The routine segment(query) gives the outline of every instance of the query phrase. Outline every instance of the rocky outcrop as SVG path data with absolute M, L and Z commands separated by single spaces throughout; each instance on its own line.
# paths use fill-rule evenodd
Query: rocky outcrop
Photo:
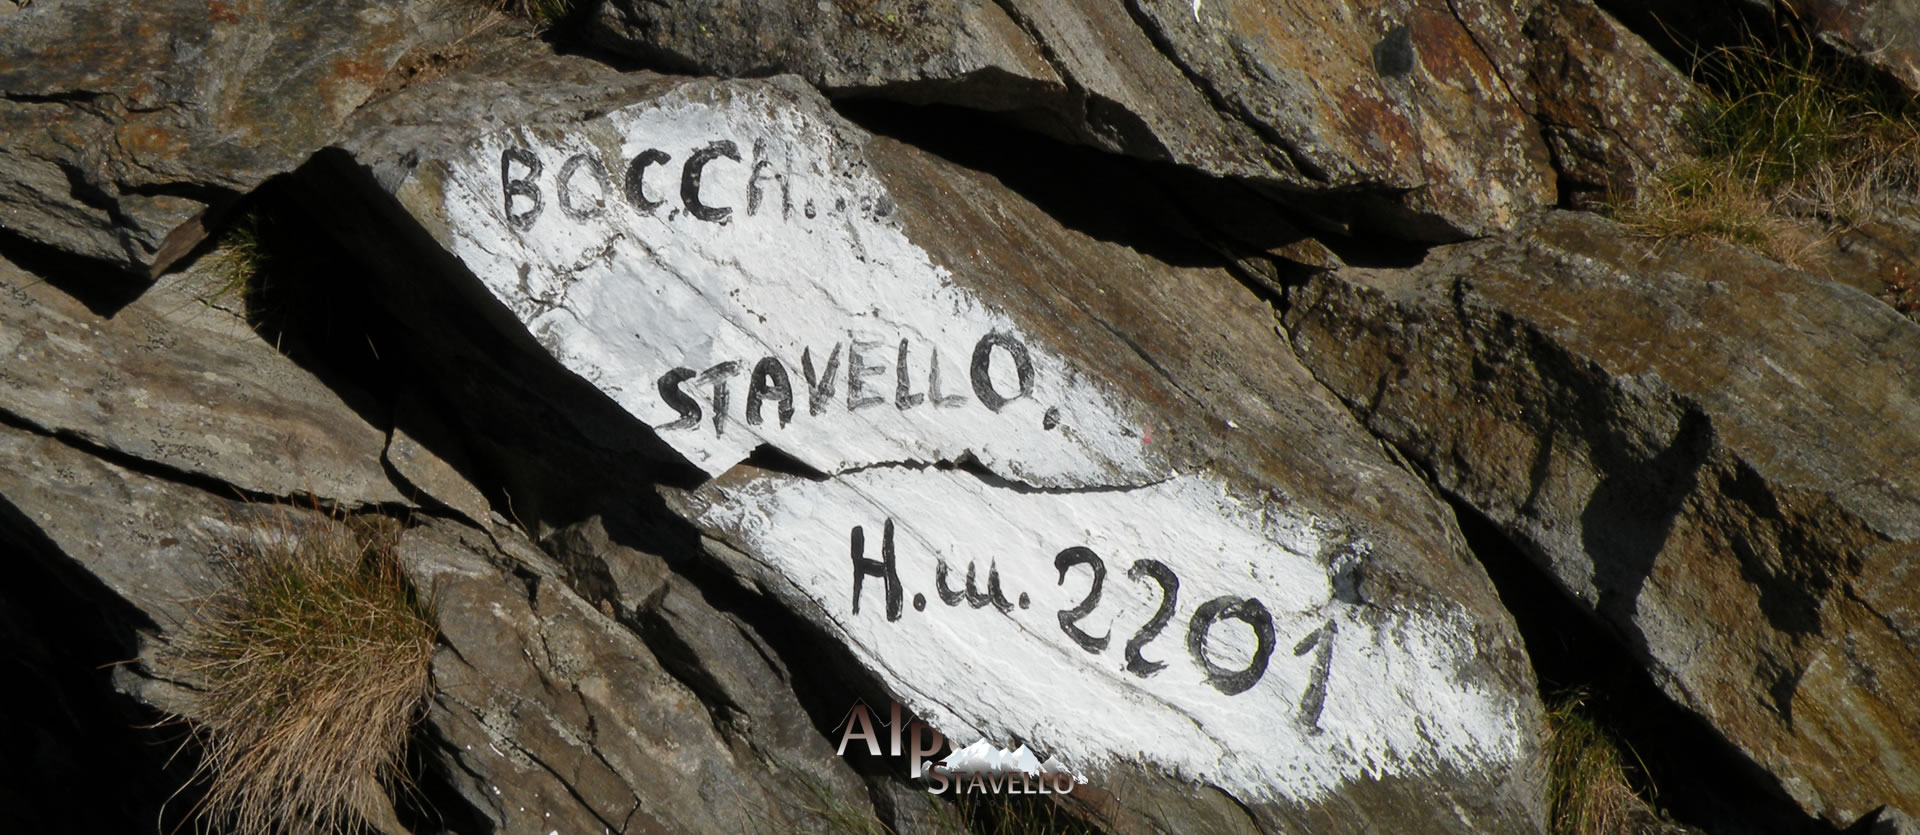
M 705 701 L 692 688 L 702 682 L 677 679 L 639 634 L 570 590 L 558 565 L 531 543 L 508 535 L 494 540 L 469 527 L 430 522 L 407 533 L 400 550 L 419 588 L 430 590 L 442 628 L 441 646 L 433 661 L 434 693 L 427 715 L 428 729 L 454 789 L 494 831 L 823 831 L 835 819 L 872 818 L 860 780 L 819 733 L 778 734 L 775 725 L 783 721 L 811 731 L 790 694 L 783 703 L 778 692 L 734 703 Z M 680 591 L 672 597 L 661 559 L 626 549 L 605 558 L 654 566 L 650 574 L 661 587 L 645 607 L 667 618 L 710 618 L 700 631 L 718 641 L 737 626 Z M 772 684 L 780 679 L 749 643 L 697 657 L 708 673 Z
M 237 586 L 236 549 L 333 536 L 401 567 L 438 633 L 408 772 L 419 791 L 349 801 L 380 831 L 983 831 L 1026 818 L 1118 832 L 1533 832 L 1570 826 L 1550 760 L 1576 737 L 1603 763 L 1611 731 L 1657 762 L 1658 812 L 1712 830 L 1904 827 L 1919 804 L 1915 597 L 1903 582 L 1915 543 L 1913 392 L 1897 365 L 1916 352 L 1915 292 L 1903 208 L 1870 212 L 1793 270 L 1729 248 L 1644 240 L 1582 209 L 1615 205 L 1689 157 L 1701 93 L 1662 30 L 1717 45 L 1774 8 L 1756 0 L 1660 7 L 1635 0 L 929 2 L 592 3 L 538 37 L 485 4 L 0 1 L 0 543 L 14 570 L 0 592 L 0 640 L 24 660 L 5 743 L 34 754 L 0 770 L 0 804 L 37 829 L 201 826 L 191 745 L 169 765 L 164 754 L 211 712 L 214 689 L 187 657 L 217 595 Z M 1782 4 L 1825 42 L 1912 85 L 1892 7 Z M 76 795 L 87 780 L 116 782 L 127 812 Z M 1008 798 L 1007 763 L 1030 764 L 1023 798 Z M 1632 827 L 1672 828 L 1627 798 Z
M 204 302 L 218 292 L 220 278 L 201 272 L 182 273 L 118 309 L 96 311 L 58 286 L 0 259 L 0 416 L 47 434 L 62 436 L 187 477 L 223 482 L 243 494 L 277 497 L 313 495 L 350 505 L 408 504 L 408 496 L 392 483 L 379 462 L 387 432 L 349 405 L 343 396 L 284 355 L 233 316 Z M 98 275 L 65 275 L 60 282 L 85 287 Z
M 477 24 L 480 11 L 455 4 L 279 1 L 259 3 L 177 0 L 132 4 L 81 0 L 43 1 L 0 15 L 0 229 L 140 273 L 157 273 L 191 251 L 225 208 L 269 176 L 289 170 L 336 135 L 335 129 L 374 93 L 404 81 L 408 62 L 430 62 L 436 49 Z
M 1845 58 L 1870 74 L 1877 74 L 1911 93 L 1920 90 L 1920 43 L 1915 37 L 1920 18 L 1911 6 L 1900 2 L 1825 0 L 1694 0 L 1680 4 L 1651 0 L 1601 0 L 1600 5 L 1673 60 L 1680 61 L 1705 49 L 1731 45 L 1745 47 L 1782 35 L 1796 54 L 1806 47 Z
M 651 437 L 698 475 L 667 494 L 662 520 L 697 532 L 705 567 L 828 636 L 895 698 L 950 737 L 1048 751 L 1110 788 L 1117 818 L 1161 827 L 1351 829 L 1383 826 L 1460 831 L 1529 831 L 1540 826 L 1537 701 L 1510 624 L 1439 501 L 1388 458 L 1292 358 L 1266 304 L 1217 269 L 1177 268 L 1069 230 L 988 178 L 858 130 L 797 81 L 726 82 L 607 72 L 584 60 L 541 57 L 521 47 L 363 113 L 358 136 L 303 181 L 337 233 L 357 248 L 383 240 L 396 276 L 432 263 L 522 346 L 587 382 L 628 416 L 625 433 Z M 623 559 L 590 573 L 616 614 L 670 587 Z M 654 628 L 702 635 L 662 608 Z M 514 94 L 535 66 L 541 97 Z M 445 306 L 400 304 L 402 318 Z
M 402 537 L 398 553 L 437 613 L 442 642 L 433 667 L 435 686 L 424 731 L 434 784 L 464 800 L 491 831 L 684 831 L 821 829 L 825 814 L 871 818 L 860 782 L 817 732 L 812 734 L 791 695 L 729 691 L 737 701 L 709 705 L 666 669 L 636 632 L 570 590 L 557 563 L 509 528 L 489 525 L 490 532 L 426 517 Z M 116 668 L 120 688 L 162 709 L 193 717 L 195 675 L 167 652 L 168 642 L 225 581 L 213 554 L 252 537 L 283 537 L 337 521 L 297 506 L 243 502 L 129 461 L 113 463 L 88 446 L 8 426 L 0 431 L 0 519 L 10 540 L 43 540 L 118 599 L 98 603 L 115 628 L 138 633 L 140 660 Z M 667 576 L 657 557 L 606 547 L 597 557 L 647 565 L 661 588 L 634 611 L 695 631 L 697 665 L 708 675 L 766 684 L 779 678 L 750 646 L 724 643 L 729 630 L 742 630 Z
M 998 3 L 975 0 L 938 0 L 929 3 L 759 4 L 743 7 L 610 2 L 599 8 L 593 35 L 600 44 L 668 70 L 750 77 L 785 72 L 799 73 L 823 88 L 852 96 L 870 92 L 911 101 L 940 102 L 990 110 L 1029 106 L 1032 101 L 1064 97 L 1067 89 L 1039 48 Z
M 1521 29 L 1531 47 L 1526 84 L 1533 94 L 1535 115 L 1552 152 L 1563 204 L 1583 208 L 1603 208 L 1607 202 L 1628 203 L 1642 185 L 1688 156 L 1694 148 L 1687 129 L 1705 106 L 1701 95 L 1684 74 L 1600 8 L 1584 0 L 1561 0 L 1536 7 Z
M 192 601 L 211 592 L 218 582 L 206 549 L 209 542 L 247 534 L 254 519 L 234 501 L 167 482 L 95 456 L 55 438 L 7 426 L 4 434 L 5 482 L 0 484 L 0 496 L 6 497 L 9 534 L 46 541 L 138 612 L 142 621 L 128 626 L 154 630 L 176 629 L 190 617 Z
M 995 111 L 1020 111 L 1019 120 L 1063 138 L 1146 159 L 1167 160 L 1219 176 L 1239 177 L 1288 190 L 1368 190 L 1399 198 L 1366 204 L 1364 211 L 1390 217 L 1405 234 L 1442 240 L 1503 228 L 1525 211 L 1554 200 L 1547 151 L 1528 117 L 1523 50 L 1519 13 L 1496 4 L 1397 2 L 1356 9 L 1340 3 L 1072 3 L 964 0 L 935 5 L 852 4 L 829 8 L 798 2 L 767 4 L 757 18 L 718 24 L 704 8 L 617 0 L 604 5 L 593 35 L 604 45 L 681 70 L 724 73 L 795 72 L 830 91 L 970 105 L 986 97 Z M 1008 78 L 1034 82 L 1009 87 Z
M 1783 0 L 1776 4 L 1780 12 L 1805 25 L 1822 42 L 1854 56 L 1889 75 L 1910 91 L 1920 91 L 1920 11 L 1908 4 L 1893 2 L 1841 2 L 1837 0 Z
M 1920 329 L 1868 295 L 1725 248 L 1646 243 L 1593 216 L 1562 214 L 1513 237 L 1439 250 L 1417 269 L 1336 271 L 1315 279 L 1295 295 L 1285 323 L 1304 362 L 1374 430 L 1426 469 L 1440 486 L 1488 516 L 1645 662 L 1669 697 L 1703 717 L 1808 811 L 1843 826 L 1886 804 L 1900 810 L 1920 806 L 1920 787 L 1904 764 L 1916 757 L 1916 634 L 1909 571 L 1920 534 L 1914 525 L 1920 488 L 1904 464 L 1920 446 L 1910 418 L 1920 398 L 1902 368 L 1920 346 Z
M 1305 2 L 1287 6 L 1232 0 L 1220 3 L 1135 2 L 1128 9 L 1174 63 L 1188 73 L 1218 109 L 1255 130 L 1284 156 L 1283 179 L 1293 184 L 1405 191 L 1401 205 L 1415 214 L 1437 218 L 1462 234 L 1483 234 L 1509 225 L 1522 213 L 1554 200 L 1547 154 L 1527 114 L 1524 94 L 1515 91 L 1522 57 L 1515 10 L 1492 3 L 1385 3 L 1357 8 L 1342 2 Z M 1447 239 L 1449 229 L 1422 230 L 1409 219 L 1399 221 L 1402 229 L 1429 239 Z

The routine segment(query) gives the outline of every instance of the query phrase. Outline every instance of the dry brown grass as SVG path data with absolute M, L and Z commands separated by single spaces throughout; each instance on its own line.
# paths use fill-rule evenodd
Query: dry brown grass
M 1547 715 L 1547 751 L 1549 775 L 1549 826 L 1554 835 L 1610 835 L 1634 831 L 1634 821 L 1645 817 L 1645 805 L 1627 780 L 1627 761 L 1617 743 L 1585 713 L 1584 694 L 1573 693 L 1550 708 Z
M 524 20 L 543 30 L 551 28 L 559 24 L 572 14 L 577 4 L 576 0 L 498 0 L 497 4 L 500 9 L 511 16 Z
M 1807 257 L 1830 234 L 1823 224 L 1785 211 L 1777 197 L 1753 181 L 1732 175 L 1719 161 L 1695 160 L 1664 171 L 1658 183 L 1639 190 L 1633 203 L 1615 210 L 1615 217 L 1638 236 L 1659 240 L 1710 240 L 1733 244 L 1749 249 L 1790 266 L 1803 266 Z
M 256 300 L 267 269 L 269 254 L 261 239 L 259 215 L 249 213 L 239 218 L 219 234 L 214 247 L 204 258 L 205 269 L 201 272 L 209 278 L 204 286 L 197 289 L 196 298 L 206 305 L 228 309 L 244 315 L 248 304 Z
M 1706 50 L 1696 58 L 1692 75 L 1709 97 L 1709 106 L 1693 130 L 1702 147 L 1698 158 L 1664 172 L 1629 204 L 1616 207 L 1615 216 L 1644 237 L 1713 239 L 1744 246 L 1795 267 L 1836 230 L 1852 227 L 1888 210 L 1898 211 L 1920 193 L 1920 103 L 1908 92 L 1856 62 L 1834 55 L 1789 25 L 1744 44 Z
M 207 598 L 174 643 L 177 660 L 203 686 L 187 719 L 203 753 L 200 775 L 208 788 L 196 815 L 205 823 L 242 832 L 345 832 L 391 808 L 385 793 L 403 778 L 402 756 L 429 682 L 428 665 L 437 631 L 393 555 L 400 524 L 380 516 L 302 525 L 286 520 L 269 536 L 256 535 L 218 553 L 227 588 Z

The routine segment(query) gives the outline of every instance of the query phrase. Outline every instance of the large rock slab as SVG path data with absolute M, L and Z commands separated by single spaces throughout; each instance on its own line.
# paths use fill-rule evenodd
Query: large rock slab
M 1911 92 L 1920 92 L 1920 10 L 1901 0 L 1725 0 L 1676 3 L 1653 0 L 1605 0 L 1604 7 L 1678 63 L 1688 61 L 1701 45 L 1754 45 L 1756 32 L 1766 37 L 1812 38 L 1821 49 L 1830 49 L 1882 74 Z
M 1587 0 L 1553 0 L 1534 9 L 1521 29 L 1532 48 L 1525 78 L 1534 98 L 1533 110 L 1545 136 L 1561 179 L 1562 204 L 1595 209 L 1632 200 L 1639 188 L 1692 153 L 1695 147 L 1686 130 L 1704 106 L 1703 95 L 1682 72 L 1611 16 Z
M 108 590 L 129 603 L 145 622 L 123 626 L 144 627 L 155 633 L 175 630 L 191 617 L 194 602 L 219 588 L 219 579 L 211 564 L 215 549 L 270 527 L 239 502 L 121 467 L 51 437 L 7 426 L 0 433 L 0 508 L 10 538 L 45 542 Z
M 991 110 L 1022 106 L 1039 97 L 1064 97 L 1067 89 L 1038 47 L 998 3 L 981 0 L 936 0 L 917 3 L 861 3 L 839 4 L 765 3 L 739 7 L 615 2 L 600 6 L 591 35 L 600 44 L 644 59 L 659 68 L 734 76 L 752 76 L 793 71 L 825 89 L 844 95 L 879 94 L 901 99 L 957 104 Z
M 591 31 L 598 43 L 678 69 L 714 73 L 793 71 L 829 91 L 958 104 L 1014 112 L 1026 124 L 1095 147 L 1290 189 L 1361 190 L 1394 197 L 1362 210 L 1409 236 L 1443 240 L 1505 228 L 1527 210 L 1554 201 L 1554 184 L 1546 147 L 1528 114 L 1522 23 L 1533 4 L 1396 0 L 1363 4 L 1308 0 L 1278 4 L 1240 0 L 1210 2 L 1058 0 L 955 0 L 934 4 L 845 4 L 831 8 L 797 0 L 764 4 L 755 20 L 721 23 L 705 7 L 616 0 L 604 5 Z M 1051 66 L 1035 67 L 1036 52 Z
M 224 206 L 273 174 L 289 170 L 330 139 L 344 119 L 390 81 L 389 72 L 413 49 L 416 57 L 455 37 L 479 15 L 456 4 L 281 0 L 255 3 L 173 0 L 128 4 L 93 0 L 42 0 L 0 18 L 0 229 L 143 273 L 158 271 L 189 251 L 204 234 L 201 214 Z
M 410 501 L 387 476 L 380 461 L 388 436 L 317 377 L 278 351 L 236 317 L 206 303 L 221 279 L 195 272 L 172 277 L 115 311 L 97 311 L 61 287 L 88 287 L 100 276 L 62 273 L 56 284 L 0 258 L 0 415 L 179 473 L 223 483 L 251 495 L 276 497 L 313 496 L 348 506 Z
M 1197 4 L 1160 0 L 1131 0 L 1129 9 L 1161 47 L 1221 108 L 1257 130 L 1285 153 L 1299 182 L 1404 191 L 1403 206 L 1416 215 L 1437 218 L 1453 229 L 1422 230 L 1408 221 L 1405 230 L 1426 238 L 1485 233 L 1509 226 L 1528 210 L 1553 202 L 1554 188 L 1547 154 L 1521 92 L 1520 13 L 1529 3 L 1391 1 L 1359 5 L 1333 0 L 1308 0 L 1277 4 L 1258 0 L 1230 0 Z
M 670 672 L 642 638 L 569 589 L 558 566 L 516 532 L 502 526 L 494 538 L 460 525 L 431 521 L 404 534 L 398 550 L 417 586 L 430 592 L 441 627 L 441 646 L 435 656 L 427 717 L 433 753 L 454 789 L 497 832 L 674 832 L 831 831 L 831 814 L 856 820 L 873 818 L 861 781 L 820 735 L 784 739 L 762 726 L 760 745 L 722 732 L 725 704 L 708 703 Z M 718 670 L 753 669 L 758 655 L 707 658 L 703 661 Z M 758 708 L 793 696 L 777 690 L 748 702 Z M 837 809 L 820 805 L 822 795 L 839 799 Z
M 823 791 L 842 800 L 841 814 L 864 816 L 861 783 L 821 737 L 777 733 L 780 719 L 798 714 L 790 693 L 776 689 L 734 703 L 758 738 L 721 732 L 711 706 L 665 669 L 639 637 L 559 581 L 560 568 L 510 527 L 491 531 L 422 516 L 400 541 L 399 556 L 435 610 L 442 633 L 423 737 L 433 743 L 419 752 L 495 831 L 748 831 L 767 826 L 784 831 L 825 829 L 817 799 Z M 223 587 L 214 555 L 246 539 L 289 537 L 336 520 L 301 508 L 248 503 L 103 460 L 80 447 L 37 433 L 0 426 L 0 536 L 45 544 L 63 571 L 79 570 L 124 602 L 133 621 L 113 628 L 139 631 L 140 664 L 126 665 L 116 678 L 124 689 L 164 710 L 192 714 L 191 675 L 163 649 L 202 599 Z M 657 604 L 679 621 L 725 619 L 685 591 Z M 759 656 L 726 657 L 713 651 L 701 661 L 720 671 L 760 670 Z
M 667 495 L 726 569 L 835 640 L 912 711 L 963 743 L 1026 744 L 1071 762 L 1143 826 L 1207 820 L 1207 829 L 1533 831 L 1543 824 L 1538 705 L 1518 637 L 1439 501 L 1394 462 L 1292 358 L 1267 306 L 1220 269 L 1176 268 L 1066 229 L 991 179 L 857 130 L 798 80 L 718 81 L 615 74 L 583 61 L 509 50 L 431 88 L 404 92 L 362 117 L 361 131 L 313 182 L 356 177 L 368 192 L 335 209 L 341 226 L 431 237 L 502 327 L 599 391 L 704 477 Z
M 1881 806 L 1920 808 L 1920 705 L 1919 622 L 1910 574 L 1920 547 L 1920 482 L 1907 464 L 1920 449 L 1920 390 L 1905 369 L 1920 350 L 1920 328 L 1862 292 L 1726 248 L 1673 244 L 1652 247 L 1593 215 L 1554 215 L 1512 238 L 1441 249 L 1414 270 L 1341 270 L 1315 279 L 1295 295 L 1286 323 L 1302 359 L 1374 430 L 1430 471 L 1441 486 L 1486 514 L 1643 660 L 1671 699 L 1699 714 L 1811 813 L 1843 826 Z
M 1806 25 L 1823 42 L 1855 56 L 1893 77 L 1910 91 L 1920 92 L 1920 9 L 1909 3 L 1880 0 L 1845 2 L 1841 0 L 1783 0 L 1777 5 Z

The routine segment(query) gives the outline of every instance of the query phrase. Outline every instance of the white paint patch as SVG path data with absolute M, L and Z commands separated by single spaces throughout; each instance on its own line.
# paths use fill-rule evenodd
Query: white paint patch
M 1173 473 L 1128 403 L 959 286 L 902 232 L 889 196 L 865 165 L 860 138 L 818 105 L 804 106 L 774 83 L 701 81 L 564 131 L 532 125 L 485 134 L 447 158 L 440 190 L 452 249 L 563 365 L 592 382 L 706 472 L 720 474 L 766 443 L 836 478 L 821 482 L 772 475 L 735 488 L 711 484 L 692 495 L 696 519 L 793 581 L 840 638 L 912 708 L 948 735 L 1032 745 L 1087 771 L 1134 760 L 1219 785 L 1243 799 L 1312 802 L 1362 777 L 1501 770 L 1518 756 L 1517 702 L 1459 678 L 1475 653 L 1464 614 L 1384 611 L 1340 602 L 1326 562 L 1335 550 L 1317 523 L 1276 505 L 1247 507 L 1210 479 Z M 971 458 L 1000 476 L 1037 486 L 1127 488 L 1047 493 L 953 469 L 883 465 Z
M 1128 491 L 1037 493 L 994 486 L 961 471 L 884 467 L 820 482 L 774 475 L 732 489 L 709 485 L 693 495 L 696 518 L 788 577 L 827 614 L 828 626 L 916 712 L 946 734 L 1056 752 L 1076 769 L 1096 771 L 1123 759 L 1151 763 L 1221 786 L 1243 799 L 1316 800 L 1362 777 L 1477 772 L 1503 767 L 1518 757 L 1517 701 L 1457 678 L 1474 653 L 1464 615 L 1388 613 L 1340 602 L 1317 555 L 1327 546 L 1317 526 L 1274 507 L 1248 508 L 1210 481 L 1189 477 Z M 1203 627 L 1206 659 L 1225 670 L 1262 669 L 1241 693 L 1215 685 L 1190 647 L 1197 610 L 1219 598 L 1253 599 L 1269 616 L 1273 633 L 1264 666 L 1255 661 L 1258 639 L 1250 620 L 1227 617 Z M 1129 575 L 1137 560 L 1158 560 L 1177 581 L 1168 621 L 1137 650 L 1142 660 L 1166 665 L 1143 676 L 1128 670 L 1127 648 L 1169 597 L 1145 571 Z M 1095 569 L 1083 562 L 1058 571 L 1058 555 L 1082 547 L 1105 570 L 1098 604 L 1072 624 L 1105 644 L 1091 650 L 1069 634 L 1060 619 L 1088 597 Z M 900 605 L 890 620 L 882 554 L 890 517 Z M 1008 610 L 989 601 L 977 609 L 963 596 L 969 566 L 982 596 L 995 576 Z M 876 561 L 861 578 L 857 614 L 852 529 L 862 531 L 861 557 Z M 943 601 L 936 570 L 942 560 L 959 601 Z
M 867 168 L 857 137 L 761 83 L 692 82 L 657 100 L 610 113 L 568 133 L 528 126 L 481 136 L 450 159 L 443 192 L 452 250 L 564 365 L 595 384 L 706 472 L 718 475 L 765 442 L 830 474 L 882 462 L 959 460 L 968 454 L 1004 476 L 1047 486 L 1138 484 L 1165 478 L 1124 409 L 999 311 L 984 306 L 904 235 L 889 196 Z M 677 368 L 683 380 L 670 384 L 699 415 L 676 408 L 660 381 Z M 979 351 L 984 351 L 988 397 L 970 374 Z M 1030 358 L 1029 385 L 1023 388 L 1018 345 Z M 765 384 L 758 407 L 750 410 L 755 377 Z M 791 418 L 782 420 L 782 387 L 790 397 Z M 997 410 L 986 405 L 994 396 L 1011 398 Z

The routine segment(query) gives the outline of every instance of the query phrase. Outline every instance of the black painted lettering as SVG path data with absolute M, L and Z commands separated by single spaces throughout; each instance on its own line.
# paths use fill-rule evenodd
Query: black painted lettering
M 563 214 L 574 221 L 584 221 L 593 219 L 605 213 L 602 197 L 595 197 L 589 206 L 576 205 L 572 183 L 574 177 L 584 168 L 590 171 L 596 191 L 603 196 L 606 192 L 607 173 L 603 164 L 594 156 L 587 154 L 575 154 L 564 163 L 557 177 L 556 188 L 558 203 Z
M 835 343 L 823 372 L 817 376 L 809 349 L 803 350 L 802 369 L 808 384 L 809 413 L 813 416 L 821 415 L 831 398 L 836 375 L 839 367 L 841 346 Z
M 753 148 L 754 160 L 750 171 L 747 189 L 747 212 L 749 216 L 757 214 L 763 200 L 762 179 L 770 179 L 778 182 L 782 194 L 783 220 L 785 213 L 785 207 L 791 206 L 786 178 L 773 170 L 773 163 L 764 158 L 765 148 L 765 140 L 756 139 Z
M 528 149 L 516 147 L 503 150 L 501 158 L 501 174 L 503 189 L 503 206 L 506 219 L 512 228 L 522 231 L 529 230 L 544 208 L 542 194 L 536 182 L 544 167 L 536 155 Z M 520 179 L 513 177 L 510 170 L 514 162 L 528 170 Z M 525 199 L 529 205 L 517 214 L 514 209 L 515 196 Z
M 937 347 L 931 349 L 930 367 L 927 398 L 938 408 L 953 408 L 962 406 L 968 402 L 968 398 L 963 395 L 945 395 L 942 390 L 940 361 Z
M 1324 709 L 1334 636 L 1338 629 L 1336 621 L 1326 620 L 1323 625 L 1297 643 L 1292 652 L 1297 657 L 1305 655 L 1309 650 L 1314 650 L 1314 659 L 1307 688 L 1303 691 L 1296 714 L 1296 721 L 1313 732 L 1319 732 L 1318 719 Z
M 1158 672 L 1166 667 L 1165 663 L 1146 659 L 1141 653 L 1142 649 L 1160 634 L 1173 615 L 1177 604 L 1179 581 L 1177 575 L 1165 564 L 1156 560 L 1142 559 L 1135 562 L 1128 571 L 1128 578 L 1138 581 L 1150 579 L 1160 587 L 1161 601 L 1155 613 L 1126 645 L 1124 655 L 1126 662 L 1125 669 L 1136 676 L 1145 677 Z
M 662 200 L 650 199 L 645 196 L 644 181 L 645 170 L 648 166 L 659 164 L 663 165 L 671 160 L 670 155 L 658 149 L 647 149 L 634 157 L 627 168 L 624 180 L 624 194 L 630 204 L 643 214 L 650 215 L 662 204 Z
M 1224 596 L 1206 602 L 1196 609 L 1190 621 L 1187 644 L 1191 658 L 1205 670 L 1207 682 L 1222 694 L 1233 695 L 1249 690 L 1264 674 L 1274 647 L 1274 633 L 1270 613 L 1259 600 Z M 1234 670 L 1217 665 L 1208 657 L 1206 646 L 1210 630 L 1217 622 L 1229 618 L 1242 620 L 1253 629 L 1256 645 L 1252 658 L 1244 669 Z
M 729 379 L 737 373 L 741 363 L 737 361 L 727 361 L 715 365 L 699 375 L 698 382 L 712 386 L 711 403 L 712 413 L 712 423 L 717 437 L 723 435 L 729 409 L 730 399 Z
M 1012 611 L 1013 605 L 1003 593 L 996 565 L 990 565 L 986 592 L 980 591 L 976 581 L 976 563 L 969 562 L 966 573 L 964 590 L 952 589 L 949 580 L 949 567 L 943 559 L 936 563 L 936 591 L 944 604 L 955 607 L 964 600 L 971 608 L 979 609 L 991 605 L 1003 613 Z
M 868 365 L 864 363 L 862 351 L 881 348 L 882 343 L 851 340 L 848 355 L 847 407 L 850 412 L 884 402 L 884 398 L 878 395 L 866 396 L 865 378 L 882 374 L 887 370 L 885 365 Z
M 894 401 L 897 409 L 902 411 L 919 405 L 926 400 L 926 395 L 910 393 L 907 362 L 909 350 L 909 341 L 903 338 L 899 343 L 895 372 L 896 380 Z
M 1030 355 L 1025 345 L 1015 337 L 996 331 L 987 334 L 980 339 L 973 352 L 971 366 L 971 382 L 975 396 L 990 409 L 997 412 L 1011 401 L 1031 395 L 1034 381 Z M 1005 351 L 1015 363 L 1018 391 L 1013 396 L 1003 396 L 995 388 L 990 375 L 993 351 L 996 347 Z
M 853 571 L 852 602 L 852 614 L 859 614 L 863 582 L 868 577 L 880 578 L 884 587 L 883 594 L 887 621 L 898 621 L 902 615 L 903 590 L 898 575 L 894 544 L 894 523 L 890 518 L 884 521 L 880 560 L 864 557 L 865 532 L 861 526 L 853 526 L 851 533 L 851 555 Z
M 660 377 L 657 385 L 659 393 L 665 403 L 677 412 L 678 418 L 672 422 L 658 427 L 661 431 L 690 429 L 698 425 L 702 417 L 702 411 L 698 402 L 679 387 L 684 383 L 697 376 L 697 372 L 689 368 L 675 368 Z
M 997 570 L 997 565 L 990 563 L 987 587 L 986 601 L 1003 613 L 1009 612 L 1013 609 L 1013 605 L 1004 595 Z M 968 591 L 972 593 L 972 567 L 970 563 L 969 576 L 969 586 Z M 976 608 L 980 607 L 975 603 Z
M 783 364 L 776 357 L 768 356 L 757 363 L 750 377 L 746 406 L 746 423 L 759 426 L 762 422 L 762 403 L 769 396 L 775 398 L 780 427 L 784 428 L 792 419 L 795 409 L 789 376 Z
M 717 140 L 691 154 L 683 166 L 680 190 L 682 201 L 689 214 L 703 221 L 723 223 L 729 219 L 733 210 L 729 207 L 714 207 L 701 202 L 700 187 L 705 166 L 716 158 L 724 157 L 739 163 L 741 159 L 736 144 L 729 140 Z
M 936 592 L 941 601 L 948 606 L 958 606 L 965 598 L 965 593 L 961 590 L 952 588 L 949 582 L 949 567 L 943 558 L 936 561 Z
M 1102 652 L 1107 646 L 1111 636 L 1105 635 L 1095 638 L 1077 627 L 1077 622 L 1092 612 L 1100 601 L 1105 574 L 1104 564 L 1095 552 L 1083 546 L 1073 546 L 1060 551 L 1054 559 L 1054 565 L 1059 573 L 1058 585 L 1064 585 L 1068 569 L 1076 565 L 1088 565 L 1092 572 L 1092 583 L 1086 597 L 1074 608 L 1058 611 L 1058 622 L 1064 633 L 1085 651 L 1092 653 Z

